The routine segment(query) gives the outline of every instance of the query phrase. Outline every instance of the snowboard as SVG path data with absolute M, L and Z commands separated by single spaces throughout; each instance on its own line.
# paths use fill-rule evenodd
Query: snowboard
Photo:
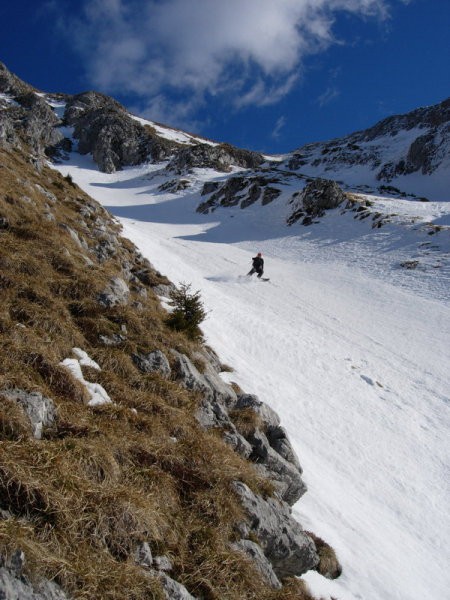
M 258 279 L 261 281 L 266 281 L 264 282 L 270 281 L 270 278 L 264 278 L 262 277 Z

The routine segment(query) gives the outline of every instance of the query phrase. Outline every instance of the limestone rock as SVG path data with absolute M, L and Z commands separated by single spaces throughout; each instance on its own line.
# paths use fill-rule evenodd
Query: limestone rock
M 232 545 L 233 548 L 244 553 L 252 560 L 256 567 L 263 577 L 273 588 L 280 589 L 282 586 L 278 578 L 275 573 L 271 564 L 264 554 L 261 546 L 247 539 L 243 539 Z
M 337 208 L 340 204 L 346 200 L 345 194 L 335 181 L 323 179 L 319 178 L 310 182 L 300 194 L 295 198 L 292 214 L 287 218 L 287 223 L 291 225 L 306 215 L 310 217 L 321 216 L 325 210 Z
M 162 160 L 173 152 L 174 144 L 158 136 L 149 128 L 142 125 L 130 116 L 120 104 L 107 96 L 96 92 L 87 92 L 72 97 L 67 104 L 65 115 L 65 122 L 74 127 L 74 136 L 78 141 L 78 149 L 81 154 L 91 153 L 100 170 L 109 173 L 113 172 L 127 165 L 139 164 L 150 158 L 157 160 Z
M 258 470 L 276 484 L 280 497 L 291 506 L 307 491 L 306 485 L 303 481 L 301 475 L 302 471 L 299 465 L 290 463 L 281 455 L 272 448 L 265 434 L 261 430 L 257 430 L 246 438 L 253 448 L 249 459 L 255 462 Z
M 169 378 L 171 374 L 171 368 L 167 357 L 160 350 L 156 350 L 147 354 L 138 353 L 132 355 L 132 359 L 140 371 L 144 373 L 152 373 L 156 372 L 166 378 Z
M 127 304 L 130 295 L 130 291 L 125 281 L 121 278 L 117 277 L 113 277 L 108 285 L 98 296 L 98 302 L 102 305 L 108 308 L 114 306 Z
M 173 351 L 176 361 L 176 373 L 177 377 L 186 388 L 195 391 L 201 392 L 206 400 L 218 402 L 224 406 L 234 406 L 237 399 L 236 395 L 232 387 L 225 383 L 214 370 L 215 369 L 207 364 L 204 373 L 200 373 L 187 356 Z
M 280 579 L 286 577 L 299 576 L 309 570 L 315 568 L 319 561 L 314 543 L 304 531 L 298 522 L 293 519 L 288 505 L 272 498 L 265 499 L 256 495 L 243 482 L 235 482 L 234 487 L 247 513 L 251 530 L 258 539 L 266 557 L 271 563 L 275 573 Z
M 11 390 L 2 390 L 0 394 L 4 397 L 19 404 L 28 417 L 33 428 L 33 434 L 36 439 L 41 439 L 44 428 L 50 426 L 54 423 L 56 416 L 56 411 L 55 406 L 52 400 L 44 396 L 39 392 L 29 392 L 19 389 L 13 389 Z
M 214 145 L 200 143 L 195 145 L 182 148 L 178 151 L 168 165 L 166 169 L 180 174 L 195 168 L 210 168 L 224 172 L 230 172 L 233 165 L 248 168 L 255 168 L 265 161 L 260 153 L 239 149 L 227 144 L 222 144 Z
M 195 600 L 195 599 L 182 584 L 179 583 L 165 574 L 161 574 L 160 579 L 166 599 L 167 600 Z
M 136 564 L 140 566 L 145 567 L 151 568 L 153 564 L 153 559 L 151 550 L 149 544 L 146 542 L 141 542 L 136 548 L 134 554 L 134 559 Z

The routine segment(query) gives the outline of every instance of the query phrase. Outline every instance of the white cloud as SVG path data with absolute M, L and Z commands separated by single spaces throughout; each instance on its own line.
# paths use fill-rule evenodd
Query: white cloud
M 318 97 L 317 101 L 320 107 L 322 107 L 330 103 L 331 102 L 340 95 L 340 91 L 334 86 L 330 87 L 329 87 Z
M 251 105 L 266 105 L 275 103 L 288 93 L 303 74 L 303 62 L 306 56 L 322 51 L 334 43 L 333 24 L 336 13 L 343 11 L 365 17 L 384 19 L 388 16 L 388 2 L 392 0 L 164 0 L 85 0 L 83 18 L 66 24 L 78 49 L 85 57 L 90 83 L 105 92 L 134 94 L 148 105 L 164 105 L 164 99 L 168 97 L 176 112 L 187 113 L 206 101 L 208 96 L 223 97 L 235 108 Z M 188 110 L 174 106 L 186 102 Z
M 281 130 L 282 130 L 286 123 L 286 119 L 285 116 L 280 116 L 277 120 L 275 124 L 275 126 L 270 136 L 274 139 L 279 139 L 281 134 Z

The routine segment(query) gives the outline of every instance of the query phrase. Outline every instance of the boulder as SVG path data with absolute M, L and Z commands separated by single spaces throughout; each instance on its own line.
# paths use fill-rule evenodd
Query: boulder
M 237 401 L 235 407 L 237 409 L 241 409 L 250 408 L 258 414 L 265 427 L 278 427 L 280 423 L 280 419 L 278 415 L 271 407 L 259 400 L 258 396 L 251 394 L 242 393 L 237 395 Z
M 160 579 L 165 597 L 168 600 L 195 600 L 195 599 L 182 584 L 179 583 L 165 574 L 161 574 Z
M 289 506 L 284 502 L 271 498 L 266 499 L 256 495 L 243 482 L 235 482 L 234 487 L 248 516 L 251 531 L 256 537 L 266 557 L 270 562 L 278 578 L 298 576 L 317 566 L 319 559 L 314 543 L 304 531 L 298 522 L 293 519 Z
M 124 305 L 128 302 L 130 291 L 125 281 L 119 277 L 113 277 L 107 286 L 98 296 L 98 303 L 108 308 L 118 305 Z
M 171 374 L 171 368 L 167 358 L 160 350 L 156 350 L 147 354 L 139 353 L 132 355 L 132 360 L 141 372 L 146 373 L 158 373 L 165 378 L 169 378 Z

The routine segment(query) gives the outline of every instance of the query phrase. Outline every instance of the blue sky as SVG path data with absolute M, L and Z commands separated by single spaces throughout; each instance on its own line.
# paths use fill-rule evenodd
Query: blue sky
M 0 58 L 13 72 L 42 90 L 72 93 L 93 89 L 112 95 L 137 114 L 221 141 L 264 152 L 286 152 L 306 143 L 340 136 L 372 125 L 382 118 L 439 102 L 450 96 L 450 0 L 51 0 L 47 1 L 15 0 L 2 3 L 0 10 Z

